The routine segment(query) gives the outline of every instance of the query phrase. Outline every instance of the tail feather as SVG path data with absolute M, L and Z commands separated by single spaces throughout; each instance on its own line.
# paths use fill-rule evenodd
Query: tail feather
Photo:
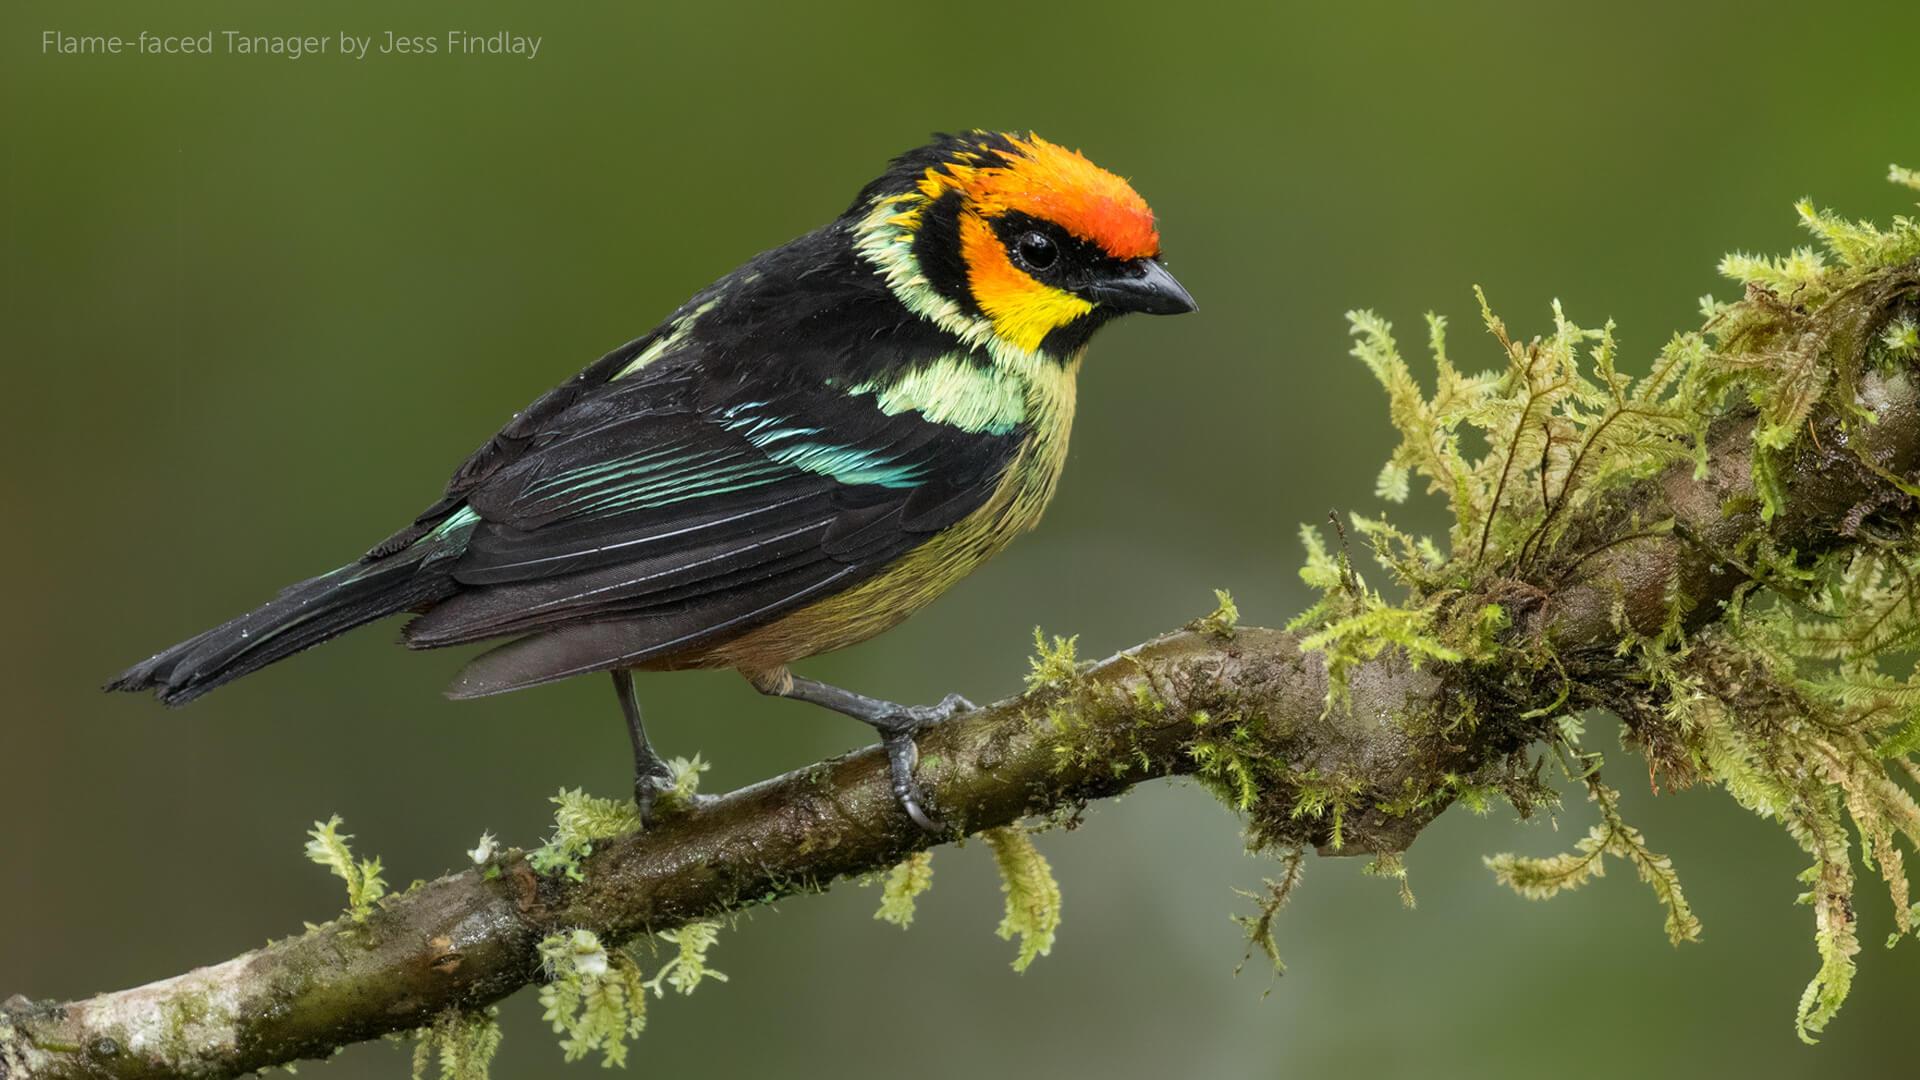
M 163 704 L 176 707 L 267 665 L 381 617 L 444 600 L 458 590 L 450 575 L 439 564 L 445 550 L 417 548 L 345 567 L 293 585 L 262 606 L 163 651 L 123 672 L 104 687 L 110 691 L 152 691 Z

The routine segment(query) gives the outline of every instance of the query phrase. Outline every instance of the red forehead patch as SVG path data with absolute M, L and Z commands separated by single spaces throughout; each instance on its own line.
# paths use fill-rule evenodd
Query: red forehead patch
M 938 186 L 956 186 L 965 191 L 975 210 L 989 217 L 1015 210 L 1058 225 L 1074 235 L 1097 245 L 1117 260 L 1157 257 L 1161 246 L 1151 209 L 1126 181 L 1094 164 L 1079 153 L 1030 134 L 1027 138 L 1007 137 L 1016 152 L 996 151 L 977 165 L 949 164 L 946 176 L 931 172 L 928 179 Z

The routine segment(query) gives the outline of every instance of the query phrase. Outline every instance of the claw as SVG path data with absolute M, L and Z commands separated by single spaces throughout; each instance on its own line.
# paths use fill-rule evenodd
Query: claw
M 925 727 L 974 710 L 976 706 L 960 694 L 951 693 L 937 704 L 908 707 L 874 725 L 883 735 L 883 743 L 888 753 L 892 789 L 903 810 L 923 830 L 934 833 L 945 832 L 945 827 L 931 811 L 930 801 L 913 776 L 913 769 L 918 759 L 918 749 L 913 737 Z
M 887 751 L 893 793 L 903 809 L 919 828 L 931 833 L 944 832 L 944 826 L 928 810 L 929 802 L 911 773 L 919 755 L 911 732 L 898 732 L 885 735 L 883 745 Z

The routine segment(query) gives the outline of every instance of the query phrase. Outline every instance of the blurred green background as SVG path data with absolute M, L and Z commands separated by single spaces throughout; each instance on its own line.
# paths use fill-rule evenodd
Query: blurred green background
M 1364 509 L 1389 436 L 1381 395 L 1347 350 L 1342 311 L 1373 305 L 1414 333 L 1429 307 L 1455 318 L 1455 358 L 1493 364 L 1469 291 L 1479 282 L 1516 331 L 1539 330 L 1554 296 L 1589 324 L 1613 316 L 1638 363 L 1695 315 L 1721 252 L 1800 243 L 1788 203 L 1799 194 L 1879 219 L 1911 207 L 1883 178 L 1889 160 L 1920 164 L 1919 6 L 1764 4 L 999 4 L 80 3 L 12 0 L 0 14 L 5 420 L 5 723 L 0 725 L 0 995 L 68 996 L 134 984 L 225 957 L 338 910 L 338 884 L 299 856 L 305 827 L 335 811 L 400 884 L 455 867 L 483 827 L 519 844 L 540 839 L 557 786 L 619 792 L 629 775 L 618 717 L 601 678 L 458 706 L 438 696 L 462 657 L 397 650 L 388 624 L 294 659 L 178 713 L 95 689 L 119 667 L 354 555 L 432 499 L 450 468 L 512 412 L 736 263 L 832 217 L 886 160 L 938 127 L 1031 127 L 1132 178 L 1158 211 L 1171 263 L 1202 304 L 1197 316 L 1112 327 L 1086 367 L 1072 466 L 1045 527 L 901 630 L 802 670 L 896 699 L 993 698 L 1016 689 L 1036 622 L 1101 656 L 1208 610 L 1213 586 L 1233 588 L 1249 621 L 1280 623 L 1303 605 L 1294 526 L 1334 509 Z M 1197 788 L 1161 785 L 1093 810 L 1080 832 L 1041 837 L 1065 891 L 1066 919 L 1054 954 L 1016 978 L 985 851 L 946 851 L 910 933 L 873 922 L 876 892 L 850 887 L 752 914 L 712 956 L 733 981 L 655 1005 L 633 1068 L 724 1075 L 798 1068 L 844 1075 L 1376 1076 L 1911 1075 L 1920 947 L 1883 952 L 1888 905 L 1863 884 L 1864 956 L 1853 999 L 1818 1050 L 1794 1042 L 1792 1006 L 1815 964 L 1790 841 L 1711 791 L 1653 796 L 1621 762 L 1632 817 L 1676 862 L 1707 929 L 1703 945 L 1669 948 L 1654 900 L 1623 867 L 1577 895 L 1530 905 L 1493 884 L 1481 853 L 1560 850 L 1589 822 L 1578 801 L 1553 826 L 1449 813 L 1409 854 L 1417 911 L 1350 860 L 1317 860 L 1278 929 L 1289 973 L 1231 975 L 1243 942 L 1227 916 L 1270 867 L 1243 855 L 1233 820 Z M 709 790 L 733 787 L 861 744 L 855 724 L 760 697 L 726 673 L 642 679 L 658 742 L 714 761 Z M 545 38 L 538 58 L 46 57 L 39 34 L 226 30 L 330 35 L 512 30 Z M 560 1075 L 560 1054 L 526 993 L 509 1002 L 499 1077 Z M 317 1076 L 403 1076 L 401 1051 L 355 1047 Z

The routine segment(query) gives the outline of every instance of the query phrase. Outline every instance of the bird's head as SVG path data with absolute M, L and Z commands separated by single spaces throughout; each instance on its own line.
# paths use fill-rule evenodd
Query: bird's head
M 1152 210 L 1127 182 L 1075 152 L 1039 138 L 977 131 L 937 140 L 896 159 L 886 174 L 867 186 L 849 212 L 860 252 L 886 277 L 895 294 L 912 309 L 976 344 L 1008 346 L 1061 358 L 1075 354 L 1097 328 L 1124 313 L 1175 314 L 1193 311 L 1195 301 L 1159 261 L 1160 242 Z

